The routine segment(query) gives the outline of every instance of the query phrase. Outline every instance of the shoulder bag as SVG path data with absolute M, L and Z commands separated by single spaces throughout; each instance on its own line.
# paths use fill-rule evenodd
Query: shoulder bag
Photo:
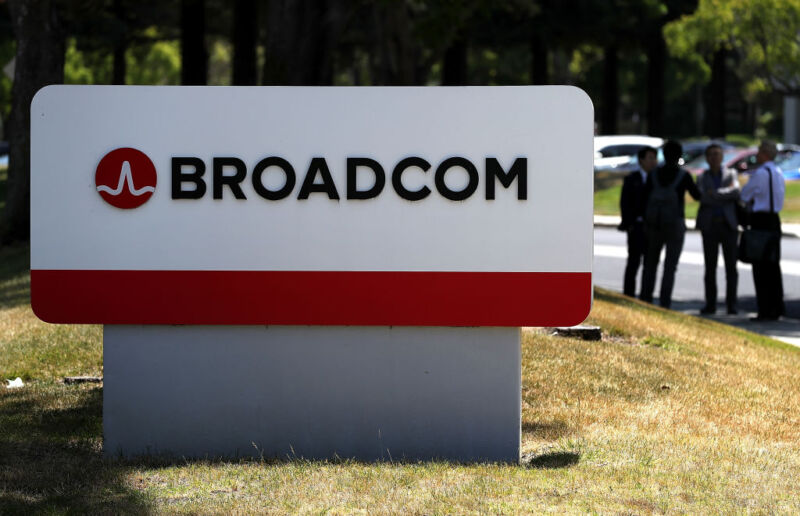
M 780 232 L 775 230 L 746 228 L 740 236 L 738 252 L 738 260 L 746 263 L 776 263 L 779 259 L 779 248 Z M 769 177 L 770 201 L 770 212 L 774 212 L 774 205 L 772 179 L 772 170 L 767 166 Z

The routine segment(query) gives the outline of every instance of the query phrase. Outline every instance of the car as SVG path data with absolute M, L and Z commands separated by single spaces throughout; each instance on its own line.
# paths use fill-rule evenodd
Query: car
M 706 148 L 712 144 L 717 144 L 724 150 L 730 149 L 734 148 L 733 144 L 720 140 L 693 140 L 691 141 L 681 142 L 683 149 L 682 156 L 679 161 L 679 165 L 683 166 L 701 156 L 704 156 Z M 633 156 L 627 166 L 626 170 L 635 170 L 639 169 L 637 156 Z M 657 150 L 657 163 L 660 168 L 664 163 L 663 149 L 660 146 Z M 620 166 L 620 171 L 624 168 Z M 696 163 L 700 163 L 699 159 Z
M 747 173 L 758 167 L 757 156 L 758 150 L 754 148 L 746 150 L 748 152 L 743 153 L 736 159 L 726 164 L 727 167 L 735 169 L 739 173 Z
M 800 180 L 800 152 L 797 152 L 786 156 L 782 159 L 776 159 L 775 162 L 778 167 L 782 170 L 783 175 L 786 180 Z
M 681 142 L 683 150 L 682 160 L 679 164 L 682 166 L 694 160 L 700 156 L 704 156 L 706 148 L 710 145 L 713 144 L 719 145 L 724 151 L 735 147 L 734 145 L 723 140 L 690 140 Z
M 758 168 L 757 157 L 757 149 L 753 148 L 747 154 L 743 154 L 740 158 L 726 165 L 740 173 L 749 173 Z M 780 162 L 785 161 L 800 153 L 800 146 L 789 144 L 777 144 L 778 153 L 775 159 L 776 164 Z
M 741 174 L 749 174 L 758 167 L 757 158 L 758 149 L 755 146 L 750 148 L 735 148 L 724 150 L 723 159 L 723 166 L 734 169 Z M 793 145 L 778 144 L 778 153 L 775 160 L 776 164 L 800 154 L 800 147 Z M 703 154 L 685 165 L 685 168 L 695 175 L 698 175 L 707 169 L 708 165 Z
M 618 135 L 614 136 L 595 136 L 594 141 L 594 149 L 595 153 L 594 168 L 596 172 L 605 171 L 620 173 L 629 172 L 638 168 L 636 156 L 641 148 L 648 146 L 658 148 L 665 142 L 662 138 L 638 135 Z
M 753 148 L 731 148 L 723 151 L 723 165 L 727 168 L 736 168 L 737 172 L 742 170 L 736 165 L 745 162 L 755 156 L 757 149 Z M 701 154 L 693 160 L 685 164 L 685 168 L 694 175 L 698 175 L 709 168 L 705 155 Z
M 784 145 L 778 144 L 778 153 L 774 161 L 776 165 L 780 167 L 786 180 L 796 180 L 800 179 L 800 147 L 793 145 Z M 738 159 L 728 164 L 728 167 L 736 169 L 740 174 L 748 175 L 758 168 L 758 164 L 756 160 L 757 150 L 751 150 L 747 154 L 743 155 Z

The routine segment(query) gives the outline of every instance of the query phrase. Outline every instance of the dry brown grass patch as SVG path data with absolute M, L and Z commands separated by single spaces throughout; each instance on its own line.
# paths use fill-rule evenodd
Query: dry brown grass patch
M 800 350 L 708 320 L 684 316 L 598 290 L 589 322 L 605 329 L 602 342 L 590 342 L 551 336 L 541 331 L 522 332 L 522 464 L 383 463 L 367 464 L 344 460 L 328 461 L 187 461 L 180 458 L 154 458 L 135 461 L 102 460 L 102 388 L 95 386 L 63 386 L 58 379 L 68 374 L 102 374 L 101 331 L 97 326 L 52 326 L 37 321 L 26 304 L 12 298 L 0 303 L 0 370 L 20 372 L 30 381 L 25 389 L 0 393 L 0 513 L 220 513 L 439 514 L 610 513 L 614 514 L 711 513 L 795 514 L 800 512 L 800 370 Z M 24 273 L 4 277 L 0 266 L 0 285 L 25 283 Z

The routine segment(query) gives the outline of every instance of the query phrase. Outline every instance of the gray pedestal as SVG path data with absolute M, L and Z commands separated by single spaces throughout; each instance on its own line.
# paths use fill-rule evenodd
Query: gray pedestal
M 442 459 L 461 461 L 519 461 L 521 373 L 519 328 L 222 326 L 104 326 L 104 450 L 107 456 L 167 453 L 185 456 L 245 456 L 322 458 L 339 457 L 365 460 Z

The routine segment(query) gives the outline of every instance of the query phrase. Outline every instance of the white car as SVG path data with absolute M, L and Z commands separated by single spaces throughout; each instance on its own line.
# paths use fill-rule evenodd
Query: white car
M 616 136 L 595 136 L 594 141 L 594 171 L 628 172 L 636 169 L 638 165 L 636 155 L 641 148 L 648 146 L 658 149 L 664 142 L 663 138 L 637 135 L 620 135 Z

